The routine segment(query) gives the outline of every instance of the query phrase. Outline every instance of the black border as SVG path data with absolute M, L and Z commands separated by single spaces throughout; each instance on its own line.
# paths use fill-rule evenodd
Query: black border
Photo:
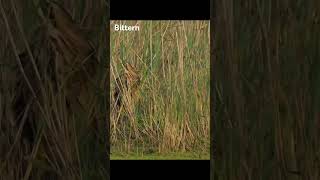
M 110 5 L 111 9 L 110 14 L 110 20 L 210 20 L 210 6 L 213 0 L 207 0 L 194 2 L 194 1 L 171 0 L 157 1 L 123 1 L 113 0 Z M 110 170 L 112 179 L 123 179 L 128 176 L 132 179 L 147 178 L 164 178 L 162 179 L 172 178 L 176 176 L 180 179 L 186 178 L 189 179 L 210 179 L 210 160 L 110 160 Z M 211 69 L 210 76 L 211 89 L 210 91 L 212 100 L 213 91 L 212 88 L 213 84 L 212 79 L 212 70 Z M 212 48 L 212 29 L 211 33 L 210 47 Z M 108 27 L 108 38 L 110 38 L 110 27 Z M 212 68 L 212 58 L 211 56 L 210 69 Z M 210 110 L 212 110 L 212 103 L 210 100 Z M 210 111 L 211 123 L 212 121 L 212 111 Z M 209 23 L 212 28 L 212 22 Z M 108 50 L 109 56 L 110 54 L 110 50 Z M 108 72 L 109 70 L 109 63 L 108 65 Z
M 207 160 L 111 160 L 111 179 L 127 179 L 128 176 L 131 179 L 139 179 L 143 178 L 147 179 L 151 179 L 155 178 L 160 179 L 174 179 L 175 175 L 179 179 L 195 179 L 204 180 L 209 179 L 210 173 L 209 175 L 209 170 L 210 162 Z
M 214 103 L 216 99 L 215 95 L 216 95 L 215 91 L 214 90 L 215 78 L 214 74 L 215 60 L 215 52 L 214 54 L 215 48 L 215 43 L 214 30 L 216 11 L 214 1 L 215 0 L 210 0 L 210 180 L 214 180 L 214 161 L 213 156 L 214 148 L 213 144 L 214 130 L 213 132 L 214 126 Z
M 110 79 L 108 78 L 106 78 L 106 89 L 107 93 L 106 98 L 106 105 L 107 109 L 106 114 L 106 126 L 105 124 L 106 130 L 106 149 L 107 163 L 106 161 L 107 169 L 107 180 L 110 180 L 111 169 L 110 168 L 110 115 L 109 117 L 110 111 L 110 101 L 109 97 L 110 87 Z M 106 67 L 107 73 L 107 77 L 110 77 L 110 33 L 110 0 L 106 0 L 107 7 L 106 8 L 106 20 L 107 18 L 106 27 L 106 46 L 107 60 L 106 64 L 107 68 Z
M 111 17 L 111 20 L 210 20 L 210 0 L 193 1 L 177 0 L 163 0 L 159 1 L 143 0 L 134 1 L 130 0 L 111 0 L 111 9 L 110 13 Z

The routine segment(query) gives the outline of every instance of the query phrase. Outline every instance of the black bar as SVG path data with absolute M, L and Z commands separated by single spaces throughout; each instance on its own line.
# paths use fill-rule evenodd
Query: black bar
M 112 20 L 210 20 L 210 0 L 194 1 L 173 0 L 151 1 L 145 1 L 141 0 L 137 1 L 123 0 L 112 0 L 111 3 L 111 10 L 110 12 Z

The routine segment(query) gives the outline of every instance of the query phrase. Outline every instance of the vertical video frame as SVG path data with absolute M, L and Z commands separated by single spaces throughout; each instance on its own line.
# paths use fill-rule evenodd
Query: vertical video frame
M 204 20 L 170 21 L 128 20 L 129 21 L 111 20 L 110 25 L 110 98 L 110 126 L 111 160 L 128 159 L 148 159 L 152 160 L 163 159 L 210 159 L 210 22 Z

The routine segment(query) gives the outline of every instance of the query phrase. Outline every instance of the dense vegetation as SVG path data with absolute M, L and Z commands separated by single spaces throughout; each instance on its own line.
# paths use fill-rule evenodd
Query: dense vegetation
M 319 131 L 320 124 L 319 97 L 320 44 L 319 1 L 241 1 L 225 0 L 227 1 L 216 2 L 213 14 L 213 62 L 212 66 L 214 82 L 213 87 L 214 94 L 213 128 L 212 134 L 213 140 L 212 145 L 213 159 L 212 164 L 213 172 L 211 178 L 220 179 L 259 179 L 263 180 L 272 179 L 294 179 L 320 179 L 320 167 L 319 154 L 320 150 Z
M 106 2 L 102 0 L 94 1 L 41 1 L 37 0 L 29 1 L 11 0 L 13 1 L 0 1 L 0 117 L 0 179 L 6 180 L 17 179 L 66 179 L 70 180 L 89 179 L 109 179 L 108 164 L 107 138 L 108 134 L 106 125 L 107 111 L 106 71 L 108 57 L 106 51 Z M 95 98 L 94 104 L 82 103 Z M 86 73 L 95 75 L 94 77 L 86 76 Z M 82 91 L 84 87 L 89 89 Z M 80 105 L 86 105 L 83 109 Z M 82 63 L 87 65 L 83 68 Z
M 121 158 L 121 154 L 133 154 L 137 159 L 147 157 L 160 158 L 171 152 L 175 153 L 177 159 L 184 157 L 184 153 L 189 155 L 191 159 L 204 158 L 209 159 L 209 121 L 210 79 L 209 74 L 210 70 L 209 25 L 209 21 L 112 21 L 110 28 L 113 28 L 114 24 L 139 25 L 141 30 L 137 32 L 120 32 L 111 30 L 111 97 L 116 85 L 115 79 L 122 75 L 124 63 L 129 63 L 136 67 L 139 71 L 141 81 L 138 92 L 139 100 L 135 103 L 127 106 L 133 106 L 133 115 L 127 114 L 127 120 L 123 123 L 116 111 L 111 110 L 111 152 L 117 155 L 110 157 L 115 159 Z M 113 110 L 114 104 L 110 104 Z

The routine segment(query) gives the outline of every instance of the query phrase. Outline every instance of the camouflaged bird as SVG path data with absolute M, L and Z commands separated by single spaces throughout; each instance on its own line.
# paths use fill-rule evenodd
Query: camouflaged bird
M 130 64 L 126 63 L 124 67 L 124 71 L 116 80 L 116 82 L 113 96 L 114 98 L 114 103 L 119 114 L 123 111 L 123 110 L 130 115 L 132 115 L 135 104 L 138 99 L 138 94 L 137 94 L 139 86 L 140 86 L 140 78 L 138 70 Z

